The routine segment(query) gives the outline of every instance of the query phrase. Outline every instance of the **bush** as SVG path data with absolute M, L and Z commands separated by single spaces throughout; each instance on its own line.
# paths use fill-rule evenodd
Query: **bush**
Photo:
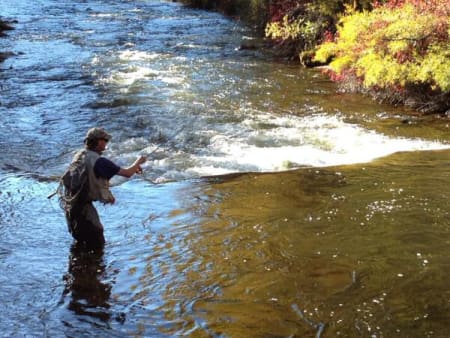
M 269 9 L 270 20 L 267 24 L 265 30 L 265 36 L 276 42 L 279 51 L 291 58 L 299 57 L 302 61 L 302 56 L 314 48 L 317 42 L 321 40 L 323 35 L 328 28 L 333 25 L 333 18 L 317 9 L 313 0 L 305 1 L 273 1 Z
M 253 26 L 260 31 L 263 29 L 268 19 L 268 0 L 178 0 L 186 5 L 191 7 L 218 11 L 224 13 L 225 15 L 232 16 L 237 19 L 241 20 Z
M 450 90 L 450 7 L 447 1 L 428 1 L 405 0 L 401 1 L 390 1 L 383 5 L 375 4 L 375 10 L 358 12 L 351 9 L 341 18 L 334 41 L 325 42 L 316 50 L 315 61 L 325 61 L 332 56 L 333 60 L 330 64 L 331 74 L 334 79 L 344 81 L 355 81 L 366 89 L 378 91 L 383 90 L 395 91 L 395 95 L 421 92 L 428 97 L 434 96 L 439 99 L 447 100 L 447 106 L 440 109 L 449 109 L 448 99 Z
M 321 42 L 327 33 L 334 33 L 337 20 L 339 14 L 344 12 L 346 6 L 350 6 L 355 9 L 359 9 L 370 8 L 370 0 L 349 0 L 345 1 L 327 0 L 272 0 L 269 9 L 269 21 L 266 26 L 265 32 L 267 37 L 275 41 L 277 46 L 281 46 L 286 55 L 292 57 L 299 57 L 303 64 L 308 66 L 314 65 L 310 60 L 310 55 L 313 56 L 313 51 L 316 45 Z

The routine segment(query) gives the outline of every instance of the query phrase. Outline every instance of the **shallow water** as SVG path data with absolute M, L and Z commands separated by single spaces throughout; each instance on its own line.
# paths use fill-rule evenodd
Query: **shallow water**
M 341 93 L 318 72 L 272 61 L 257 51 L 238 51 L 242 39 L 251 39 L 252 31 L 217 14 L 187 9 L 175 3 L 160 1 L 18 1 L 0 4 L 1 16 L 17 19 L 16 30 L 0 41 L 0 50 L 10 50 L 18 54 L 1 64 L 0 125 L 0 270 L 1 336 L 99 337 L 108 336 L 214 336 L 247 337 L 285 336 L 442 337 L 450 335 L 448 276 L 450 159 L 448 121 L 430 117 L 413 117 L 403 110 L 378 104 L 360 96 Z M 143 176 L 113 182 L 117 205 L 98 205 L 108 241 L 103 253 L 83 253 L 74 248 L 57 201 L 45 198 L 56 188 L 55 180 L 80 146 L 87 128 L 101 124 L 114 135 L 106 155 L 125 166 L 139 154 L 150 154 Z

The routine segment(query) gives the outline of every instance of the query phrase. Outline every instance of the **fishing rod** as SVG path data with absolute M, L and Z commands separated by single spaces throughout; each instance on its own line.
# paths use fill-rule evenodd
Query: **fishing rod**
M 165 143 L 167 143 L 174 140 L 182 131 L 186 128 L 187 124 L 183 124 L 174 134 L 172 134 L 168 139 L 167 138 Z M 162 147 L 162 143 L 159 143 L 153 150 L 146 154 L 143 155 L 148 156 L 149 156 L 158 150 Z
M 166 144 L 172 141 L 179 135 L 180 135 L 183 130 L 187 128 L 185 127 L 189 124 L 185 123 L 178 129 L 168 138 L 166 139 L 164 143 L 160 143 L 151 151 L 147 153 L 145 153 L 142 155 L 146 157 L 150 157 L 150 156 L 161 148 L 162 148 L 163 144 Z M 143 178 L 143 179 L 152 183 L 153 184 L 158 184 L 151 180 L 144 177 Z M 143 175 L 143 171 L 142 167 L 139 173 L 139 174 Z M 195 119 L 196 119 L 199 117 L 197 116 Z
M 187 126 L 187 124 L 183 124 L 180 128 L 175 131 L 170 137 L 166 139 L 166 143 L 173 141 Z M 143 154 L 143 156 L 148 157 L 150 156 L 158 150 L 163 146 L 163 143 L 160 143 L 151 151 L 145 154 Z M 58 194 L 59 190 L 57 188 L 57 190 L 46 197 L 49 199 Z M 150 182 L 154 184 L 157 184 L 151 180 L 144 177 L 143 178 L 143 179 Z M 139 174 L 143 175 L 143 170 L 140 166 L 140 169 Z M 55 180 L 60 182 L 61 185 L 61 177 L 59 178 L 53 180 Z

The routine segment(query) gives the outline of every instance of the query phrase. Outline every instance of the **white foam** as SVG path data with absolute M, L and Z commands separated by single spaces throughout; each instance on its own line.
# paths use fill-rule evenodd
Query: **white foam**
M 125 50 L 127 51 L 122 51 L 118 53 L 118 58 L 123 61 L 153 61 L 153 60 L 162 58 L 165 55 L 163 54 L 152 52 L 148 52 L 136 50 Z
M 146 173 L 159 172 L 159 181 L 183 179 L 190 177 L 209 176 L 240 172 L 268 172 L 281 171 L 303 166 L 323 167 L 328 166 L 369 162 L 375 159 L 401 151 L 433 150 L 450 148 L 450 145 L 438 142 L 416 139 L 389 137 L 344 121 L 336 116 L 328 116 L 324 114 L 305 117 L 291 116 L 279 116 L 263 113 L 246 113 L 246 120 L 240 123 L 236 122 L 215 125 L 187 126 L 191 137 L 185 138 L 193 142 L 187 146 L 182 145 L 183 137 L 177 139 L 176 149 L 171 149 L 171 145 L 165 145 L 160 149 L 163 153 L 159 160 L 152 159 L 144 166 Z M 137 156 L 136 144 L 131 148 L 126 142 L 115 151 L 126 157 L 125 153 Z M 154 144 L 146 144 L 144 140 L 140 140 L 141 153 L 147 153 L 156 147 Z
M 417 139 L 397 138 L 388 137 L 352 124 L 346 123 L 336 117 L 331 117 L 323 115 L 304 118 L 300 117 L 270 117 L 262 115 L 257 117 L 252 121 L 246 121 L 247 126 L 257 122 L 265 122 L 272 127 L 266 129 L 254 130 L 250 129 L 247 134 L 234 137 L 223 135 L 214 136 L 210 145 L 210 154 L 221 154 L 214 157 L 208 157 L 207 162 L 213 161 L 227 168 L 235 166 L 236 171 L 252 169 L 259 171 L 278 171 L 297 166 L 326 166 L 369 162 L 377 158 L 401 151 L 429 150 L 449 148 L 450 146 L 442 143 Z M 247 141 L 253 140 L 252 145 Z
M 103 82 L 114 84 L 121 86 L 129 86 L 141 80 L 148 78 L 151 76 L 159 75 L 157 74 L 159 73 L 148 67 L 140 67 L 134 66 L 136 67 L 131 67 L 126 70 L 113 72 L 109 78 L 108 78 Z
M 127 93 L 131 90 L 129 87 L 135 84 L 142 84 L 146 82 L 157 81 L 165 83 L 176 88 L 181 84 L 186 88 L 186 79 L 183 73 L 175 65 L 168 68 L 161 67 L 160 62 L 172 56 L 166 54 L 133 50 L 126 50 L 113 55 L 108 59 L 104 59 L 100 60 L 98 57 L 94 57 L 92 61 L 93 66 L 102 62 L 106 64 L 110 62 L 113 66 L 120 63 L 121 67 L 116 67 L 106 76 L 98 80 L 105 85 L 113 85 L 120 88 L 119 91 L 122 93 Z

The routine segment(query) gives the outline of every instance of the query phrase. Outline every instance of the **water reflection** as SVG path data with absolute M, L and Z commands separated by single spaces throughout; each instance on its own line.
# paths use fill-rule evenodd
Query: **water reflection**
M 240 175 L 222 181 L 168 185 L 116 184 L 119 203 L 108 210 L 109 244 L 106 255 L 101 252 L 85 253 L 71 247 L 66 268 L 67 235 L 60 210 L 45 208 L 50 191 L 38 173 L 59 175 L 70 159 L 74 147 L 93 123 L 107 127 L 115 136 L 109 152 L 125 163 L 139 151 L 151 151 L 159 145 L 158 156 L 149 161 L 146 179 L 169 179 L 228 171 L 253 171 L 255 162 L 262 169 L 358 162 L 398 150 L 430 148 L 434 143 L 401 139 L 419 137 L 449 143 L 448 123 L 440 127 L 431 121 L 402 124 L 395 111 L 362 98 L 339 94 L 317 74 L 242 56 L 233 49 L 242 29 L 218 16 L 186 10 L 165 1 L 42 1 L 16 0 L 13 6 L 0 2 L 0 13 L 19 19 L 14 38 L 2 40 L 21 55 L 3 62 L 0 124 L 5 132 L 0 134 L 0 167 L 7 175 L 0 185 L 0 271 L 1 335 L 6 337 L 41 336 L 42 324 L 35 315 L 40 312 L 51 337 L 195 336 L 268 337 L 320 335 L 325 324 L 324 337 L 447 336 L 450 330 L 446 314 L 450 313 L 449 276 L 449 151 L 404 153 L 366 165 L 304 170 L 273 175 Z M 40 179 L 38 186 L 23 176 Z
M 436 166 L 437 158 L 448 158 L 449 151 L 418 154 L 403 153 L 370 165 L 301 170 L 277 174 L 256 174 L 236 175 L 222 179 L 216 177 L 183 193 L 185 204 L 183 209 L 196 216 L 183 242 L 195 259 L 192 264 L 184 265 L 177 259 L 174 263 L 184 276 L 182 283 L 171 285 L 165 297 L 167 304 L 175 298 L 181 305 L 175 315 L 186 320 L 179 332 L 233 337 L 264 336 L 372 336 L 377 337 L 397 335 L 408 336 L 414 331 L 411 322 L 422 334 L 430 336 L 437 332 L 444 332 L 447 324 L 439 314 L 448 310 L 444 288 L 448 279 L 444 272 L 448 256 L 446 247 L 448 211 L 441 207 L 448 198 L 448 190 L 438 191 L 435 181 L 441 187 L 448 179 L 447 168 Z M 433 178 L 414 168 L 418 165 L 427 166 L 433 165 Z
M 70 251 L 68 272 L 64 276 L 65 288 L 63 294 L 63 298 L 67 298 L 67 309 L 73 312 L 75 316 L 84 316 L 89 317 L 88 321 L 96 321 L 100 324 L 107 323 L 111 320 L 110 301 L 112 285 L 108 279 L 103 249 L 92 251 L 87 251 L 77 243 L 73 243 Z
M 321 302 L 356 286 L 355 261 L 352 257 L 337 257 L 335 246 L 325 235 L 334 226 L 324 214 L 323 210 L 339 210 L 345 202 L 336 192 L 347 187 L 346 174 L 330 170 L 307 169 L 301 172 L 285 173 L 281 176 L 251 174 L 212 179 L 195 193 L 199 197 L 186 209 L 193 208 L 192 214 L 201 216 L 202 222 L 185 238 L 196 259 L 196 264 L 185 268 L 186 285 L 194 286 L 197 294 L 193 297 L 179 289 L 187 297 L 194 300 L 184 315 L 193 317 L 198 326 L 209 334 L 241 337 L 250 336 L 321 336 L 329 320 L 320 311 Z

